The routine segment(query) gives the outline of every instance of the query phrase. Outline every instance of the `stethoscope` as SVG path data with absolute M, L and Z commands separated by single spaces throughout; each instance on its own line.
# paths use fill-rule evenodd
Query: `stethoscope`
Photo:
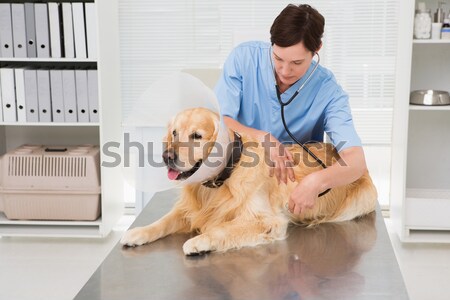
M 319 158 L 292 134 L 287 125 L 284 112 L 285 107 L 289 105 L 303 89 L 304 87 L 310 80 L 316 71 L 319 65 L 320 61 L 320 55 L 316 52 L 313 54 L 317 55 L 317 62 L 313 69 L 310 73 L 306 79 L 290 98 L 290 99 L 285 102 L 283 102 L 281 98 L 281 94 L 277 82 L 275 69 L 272 60 L 272 50 L 269 54 L 270 56 L 270 61 L 273 71 L 274 80 L 277 97 L 281 110 L 281 117 L 283 125 L 286 131 L 291 138 L 300 146 L 321 165 L 324 169 L 328 167 L 323 162 L 323 161 Z M 332 189 L 328 189 L 317 195 L 320 197 L 328 193 Z

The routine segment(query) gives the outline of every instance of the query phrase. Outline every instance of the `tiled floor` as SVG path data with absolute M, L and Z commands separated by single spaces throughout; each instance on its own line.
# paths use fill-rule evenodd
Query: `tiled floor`
M 121 236 L 123 231 L 132 222 L 133 218 L 129 216 L 125 216 L 120 224 L 107 238 L 102 240 L 92 239 L 60 239 L 0 238 L 0 299 L 59 299 L 72 299 L 78 292 Z M 397 237 L 392 233 L 389 219 L 385 220 L 405 281 L 411 300 L 429 299 L 438 300 L 450 299 L 450 245 L 434 244 L 401 244 Z

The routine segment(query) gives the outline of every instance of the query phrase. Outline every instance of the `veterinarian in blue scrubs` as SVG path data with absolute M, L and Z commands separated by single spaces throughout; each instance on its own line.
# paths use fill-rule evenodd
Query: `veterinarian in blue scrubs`
M 251 136 L 262 141 L 271 141 L 275 147 L 270 148 L 270 157 L 274 166 L 271 173 L 275 175 L 280 183 L 295 180 L 293 170 L 287 166 L 292 165 L 292 155 L 283 147 L 282 143 L 293 143 L 283 126 L 280 116 L 280 105 L 277 98 L 276 83 L 283 102 L 287 102 L 314 70 L 317 63 L 314 59 L 315 53 L 321 49 L 325 21 L 323 16 L 309 5 L 291 5 L 286 7 L 275 20 L 270 30 L 271 43 L 257 41 L 243 43 L 232 50 L 223 67 L 223 72 L 215 90 L 226 125 L 231 129 Z M 366 170 L 365 158 L 360 139 L 355 130 L 349 105 L 348 96 L 337 82 L 331 71 L 319 65 L 308 81 L 291 103 L 285 107 L 285 114 L 288 127 L 297 139 L 303 143 L 310 141 L 323 141 L 324 131 L 328 135 L 345 164 L 337 163 L 325 169 L 312 173 L 299 182 L 290 198 L 289 208 L 292 213 L 299 213 L 306 208 L 312 208 L 319 194 L 327 189 L 351 183 L 361 177 Z

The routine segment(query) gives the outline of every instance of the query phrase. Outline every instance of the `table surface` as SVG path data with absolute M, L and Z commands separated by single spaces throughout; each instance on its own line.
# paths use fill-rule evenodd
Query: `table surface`
M 77 295 L 75 299 L 209 299 L 281 299 L 286 300 L 303 299 L 408 299 L 404 283 L 379 207 L 376 212 L 358 220 L 331 224 L 323 224 L 313 228 L 289 227 L 288 238 L 271 244 L 220 253 L 210 253 L 203 256 L 187 257 L 183 254 L 182 245 L 191 236 L 187 234 L 173 235 L 143 246 L 132 248 L 123 247 L 117 244 Z M 170 210 L 178 196 L 178 191 L 172 190 L 156 194 L 138 217 L 131 227 L 146 225 L 158 219 Z

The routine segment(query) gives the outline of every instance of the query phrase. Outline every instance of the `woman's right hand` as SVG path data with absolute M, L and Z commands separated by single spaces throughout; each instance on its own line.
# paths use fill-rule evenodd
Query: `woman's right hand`
M 270 133 L 245 126 L 232 118 L 224 115 L 224 122 L 229 128 L 239 133 L 247 134 L 260 141 L 265 149 L 265 161 L 270 167 L 270 176 L 276 175 L 278 183 L 283 182 L 287 184 L 288 177 L 291 181 L 295 181 L 294 173 L 292 168 L 294 163 L 291 153 L 274 137 Z
M 270 176 L 276 176 L 278 183 L 283 182 L 286 184 L 288 179 L 293 182 L 295 181 L 294 170 L 293 172 L 294 161 L 290 152 L 278 140 L 269 133 L 264 135 L 262 143 L 263 147 L 265 148 L 266 158 L 269 158 L 269 161 L 266 160 L 270 167 Z

